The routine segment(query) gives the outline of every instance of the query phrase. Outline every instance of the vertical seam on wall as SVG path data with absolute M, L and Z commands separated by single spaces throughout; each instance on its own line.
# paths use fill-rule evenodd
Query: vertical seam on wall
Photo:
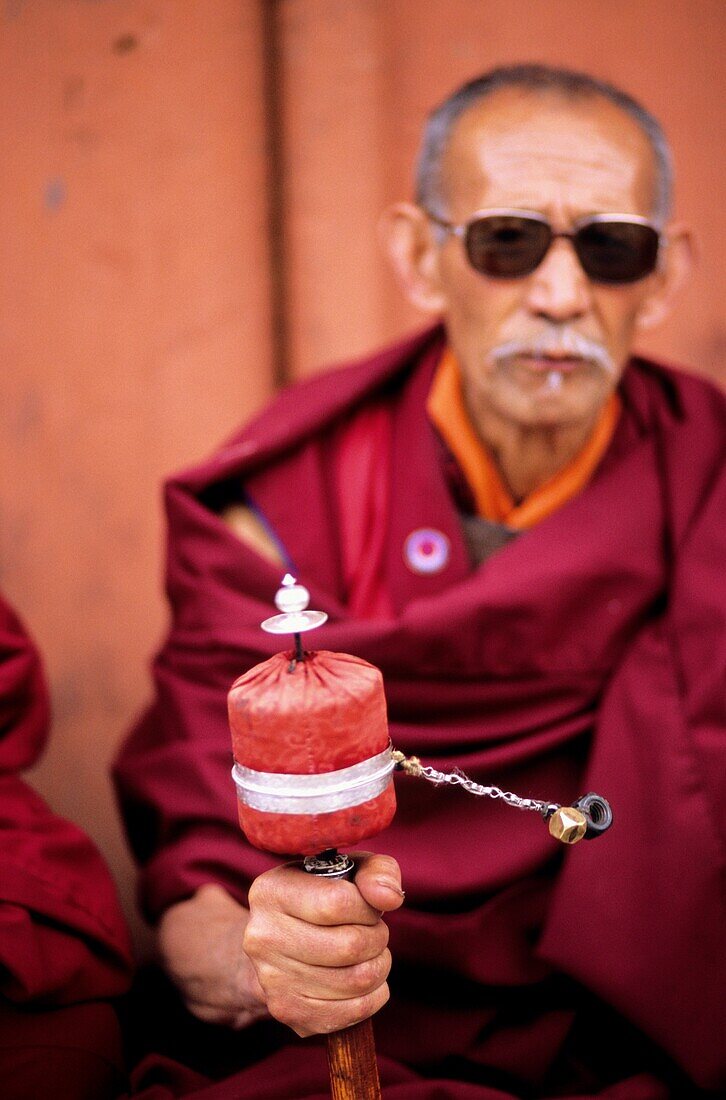
M 279 29 L 278 7 L 280 0 L 259 0 L 262 26 L 262 82 L 266 161 L 268 250 L 270 267 L 270 310 L 273 383 L 278 388 L 287 382 L 289 377 L 289 350 L 286 306 L 284 176 L 284 138 L 282 88 L 283 70 Z

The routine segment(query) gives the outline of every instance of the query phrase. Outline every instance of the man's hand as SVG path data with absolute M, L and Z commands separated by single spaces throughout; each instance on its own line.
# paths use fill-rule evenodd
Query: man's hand
M 251 913 L 244 937 L 244 950 L 253 963 L 270 1013 L 301 1036 L 336 1031 L 373 1015 L 389 998 L 387 979 L 392 959 L 387 946 L 388 931 L 381 914 L 398 908 L 403 901 L 398 864 L 390 857 L 377 855 L 357 855 L 355 882 L 317 878 L 292 865 L 278 867 L 260 876 L 252 886 L 249 897 Z
M 163 916 L 159 926 L 159 944 L 164 966 L 180 990 L 190 1013 L 205 1021 L 240 1029 L 267 1015 L 264 994 L 257 980 L 255 971 L 243 950 L 243 939 L 250 914 L 219 885 L 209 884 L 200 888 L 193 897 L 169 908 Z

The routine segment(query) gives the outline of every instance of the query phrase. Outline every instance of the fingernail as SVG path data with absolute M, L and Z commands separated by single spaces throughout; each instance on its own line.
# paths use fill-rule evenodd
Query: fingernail
M 385 879 L 378 879 L 377 882 L 380 886 L 390 890 L 402 898 L 405 898 L 405 892 L 393 881 Z

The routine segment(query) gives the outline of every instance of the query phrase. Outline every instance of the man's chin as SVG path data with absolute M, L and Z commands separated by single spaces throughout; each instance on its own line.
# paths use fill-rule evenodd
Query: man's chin
M 543 374 L 538 378 L 537 383 L 531 382 L 525 387 L 509 387 L 501 392 L 492 403 L 497 409 L 499 415 L 518 423 L 523 427 L 566 427 L 594 419 L 606 401 L 610 391 L 607 386 L 593 384 L 593 380 L 581 381 L 579 385 L 568 384 L 568 380 Z

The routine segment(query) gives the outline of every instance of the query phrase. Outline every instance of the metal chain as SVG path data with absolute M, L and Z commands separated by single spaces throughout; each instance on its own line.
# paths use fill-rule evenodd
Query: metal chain
M 559 803 L 523 797 L 495 786 L 486 786 L 475 782 L 458 769 L 446 774 L 430 766 L 423 766 L 416 757 L 407 758 L 400 751 L 394 750 L 392 754 L 397 766 L 405 772 L 411 775 L 424 778 L 435 785 L 459 785 L 469 793 L 478 796 L 504 800 L 506 804 L 519 809 L 538 812 L 546 818 L 561 808 Z

